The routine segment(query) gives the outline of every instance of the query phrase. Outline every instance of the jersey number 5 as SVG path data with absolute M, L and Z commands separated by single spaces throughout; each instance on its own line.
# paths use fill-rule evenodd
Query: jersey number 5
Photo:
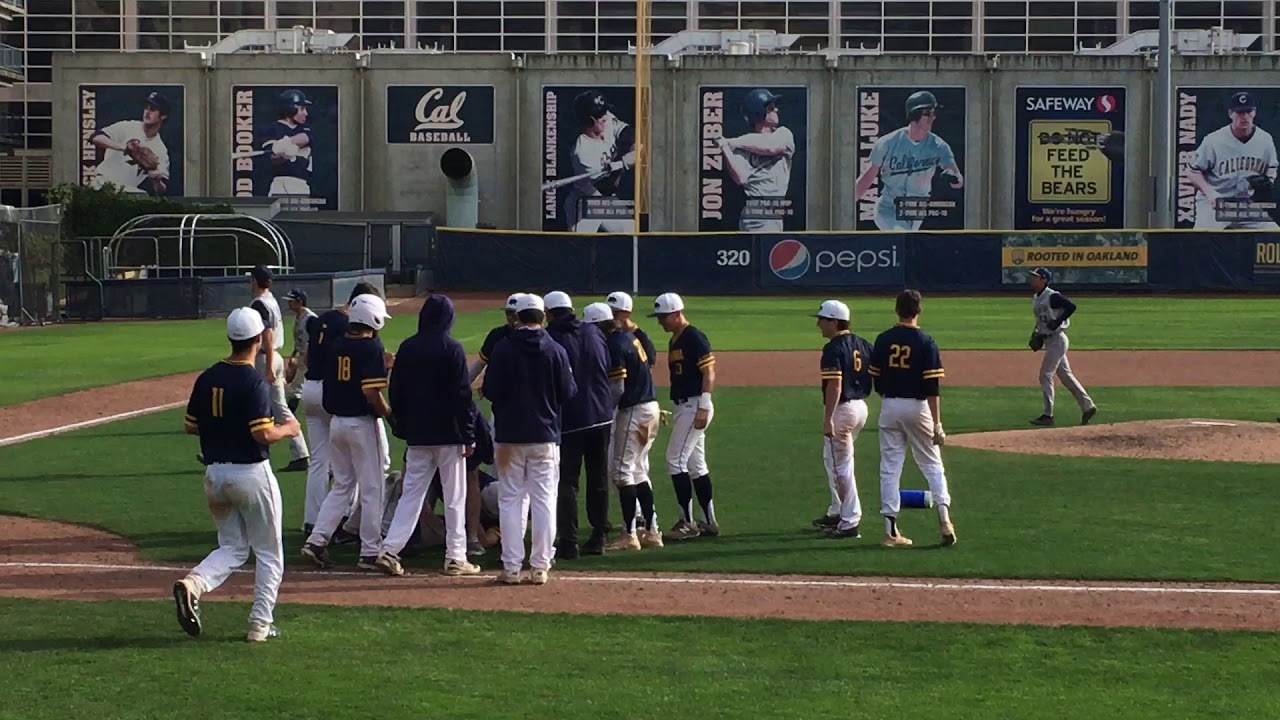
M 212 417 L 220 418 L 224 416 L 225 389 L 217 387 L 212 388 L 211 408 L 210 412 Z
M 890 347 L 890 352 L 888 364 L 889 368 L 908 369 L 909 360 L 911 353 L 911 347 L 906 345 L 892 344 Z
M 633 339 L 633 343 L 639 358 L 642 363 L 647 363 L 648 361 L 647 355 L 641 343 L 638 339 Z
M 337 377 L 338 381 L 345 382 L 350 381 L 351 377 L 351 358 L 348 356 L 339 356 L 337 359 Z

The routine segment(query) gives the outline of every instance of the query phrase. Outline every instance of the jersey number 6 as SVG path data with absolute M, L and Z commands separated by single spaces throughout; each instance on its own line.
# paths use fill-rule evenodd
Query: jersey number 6
M 341 382 L 346 382 L 351 380 L 351 358 L 348 356 L 339 356 L 337 359 L 337 379 Z
M 911 353 L 911 347 L 906 345 L 892 344 L 890 347 L 890 353 L 888 362 L 888 366 L 892 368 L 906 369 L 910 368 L 908 364 Z
M 642 363 L 647 363 L 648 361 L 647 355 L 641 343 L 638 339 L 633 339 L 633 343 L 639 358 Z

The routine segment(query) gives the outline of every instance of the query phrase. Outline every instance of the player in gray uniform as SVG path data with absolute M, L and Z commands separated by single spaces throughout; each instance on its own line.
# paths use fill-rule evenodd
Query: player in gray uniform
M 294 351 L 286 362 L 286 400 L 291 411 L 295 413 L 301 401 L 302 389 L 307 367 L 307 351 L 309 343 L 309 335 L 308 328 L 311 320 L 318 316 L 307 306 L 308 295 L 300 289 L 294 288 L 285 297 L 289 309 L 295 316 L 293 331 Z
M 1071 393 L 1079 404 L 1082 414 L 1081 425 L 1087 424 L 1097 414 L 1097 408 L 1081 383 L 1075 377 L 1066 358 L 1069 342 L 1065 331 L 1070 323 L 1069 319 L 1076 309 L 1076 305 L 1059 292 L 1049 287 L 1053 275 L 1047 268 L 1038 268 L 1031 273 L 1030 284 L 1033 290 L 1033 310 L 1036 324 L 1034 334 L 1043 339 L 1044 356 L 1039 376 L 1044 403 L 1044 413 L 1030 423 L 1039 426 L 1052 426 L 1054 422 L 1055 375 Z
M 284 343 L 283 319 L 278 302 L 270 290 L 273 275 L 266 267 L 259 265 L 250 272 L 250 287 L 255 300 L 249 305 L 262 315 L 266 329 L 261 348 L 256 356 L 255 367 L 263 374 L 271 388 L 271 398 L 274 420 L 278 424 L 283 424 L 294 417 L 285 396 L 284 360 L 280 353 Z M 290 462 L 280 472 L 306 471 L 309 464 L 309 450 L 301 433 L 289 440 Z
M 742 113 L 754 131 L 734 138 L 719 137 L 718 143 L 724 154 L 730 177 L 742 188 L 746 198 L 784 199 L 788 190 L 796 144 L 792 131 L 788 128 L 780 126 L 777 104 L 781 97 L 766 89 L 754 89 L 747 94 L 742 106 Z M 769 219 L 748 217 L 751 213 L 745 210 L 739 220 L 739 229 L 746 232 L 783 232 L 784 226 L 782 217 Z
M 634 219 L 580 219 L 580 202 L 583 198 L 614 195 L 622 173 L 635 166 L 634 130 L 612 113 L 612 108 L 602 94 L 597 91 L 585 91 L 574 99 L 574 112 L 581 131 L 570 153 L 571 175 L 593 172 L 602 173 L 601 177 L 582 179 L 571 185 L 564 202 L 565 225 L 570 231 L 584 233 L 606 232 L 629 233 L 634 231 Z
M 1248 200 L 1252 194 L 1249 178 L 1262 175 L 1273 181 L 1277 178 L 1277 152 L 1272 136 L 1255 124 L 1257 102 L 1249 92 L 1233 93 L 1228 112 L 1231 122 L 1205 136 L 1188 165 L 1188 180 L 1197 189 L 1194 227 L 1210 229 L 1280 229 L 1272 220 L 1219 221 L 1215 211 L 1217 199 Z
M 949 143 L 931 132 L 937 112 L 942 107 L 931 92 L 921 91 L 908 96 L 905 106 L 909 124 L 881 137 L 873 146 L 868 165 L 858 177 L 855 186 L 855 201 L 860 200 L 879 180 L 881 184 L 875 215 L 876 226 L 882 231 L 914 231 L 920 229 L 923 220 L 901 220 L 897 218 L 895 199 L 902 197 L 926 198 L 930 196 L 935 169 L 939 169 L 949 179 L 951 188 L 962 189 L 964 180 Z

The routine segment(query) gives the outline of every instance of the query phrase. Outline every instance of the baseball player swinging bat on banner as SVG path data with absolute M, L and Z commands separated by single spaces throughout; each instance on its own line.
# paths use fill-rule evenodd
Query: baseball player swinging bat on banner
M 899 197 L 929 198 L 934 174 L 939 169 L 953 189 L 963 188 L 964 180 L 952 150 L 947 142 L 932 132 L 936 114 L 942 107 L 932 92 L 920 91 L 909 96 L 905 104 L 908 124 L 881 137 L 874 145 L 866 168 L 857 179 L 855 186 L 855 201 L 859 200 L 879 181 L 881 186 L 876 207 L 875 220 L 877 228 L 884 231 L 918 231 L 923 221 L 919 219 L 898 220 L 895 201 Z
M 747 94 L 742 105 L 742 114 L 753 131 L 734 138 L 721 137 L 717 140 L 724 154 L 729 175 L 742 188 L 746 198 L 784 199 L 788 189 L 796 144 L 792 131 L 780 124 L 777 104 L 781 97 L 765 89 L 754 89 Z M 783 232 L 783 218 L 748 218 L 750 211 L 745 208 L 739 220 L 739 228 L 746 232 Z
M 1221 221 L 1216 218 L 1216 206 L 1219 199 L 1248 200 L 1254 196 L 1255 185 L 1260 181 L 1269 184 L 1276 180 L 1278 163 L 1277 152 L 1272 135 L 1255 124 L 1257 104 L 1252 94 L 1245 92 L 1233 93 L 1228 112 L 1231 123 L 1205 136 L 1188 165 L 1188 180 L 1197 190 L 1194 228 L 1221 229 L 1280 229 L 1274 220 L 1247 220 Z
M 570 160 L 574 180 L 564 202 L 565 222 L 570 231 L 585 233 L 606 232 L 631 233 L 634 229 L 634 219 L 586 219 L 582 217 L 584 198 L 615 195 L 622 173 L 633 168 L 635 163 L 634 129 L 616 117 L 611 106 L 599 91 L 586 91 L 574 98 L 574 111 L 580 132 L 571 151 Z
M 141 186 L 149 178 L 153 195 L 162 195 L 166 192 L 170 169 L 169 151 L 159 133 L 170 112 L 170 102 L 161 92 L 150 92 L 145 101 L 141 120 L 123 120 L 96 131 L 90 140 L 94 146 L 104 151 L 102 162 L 98 164 L 92 185 L 94 189 L 100 189 L 108 182 L 129 193 L 145 194 Z
M 277 99 L 277 121 L 270 126 L 269 138 L 261 147 L 271 152 L 271 170 L 273 177 L 268 193 L 268 197 L 289 196 L 311 196 L 310 178 L 313 169 L 312 158 L 314 137 L 311 126 L 307 124 L 310 101 L 301 90 L 291 89 L 283 92 Z

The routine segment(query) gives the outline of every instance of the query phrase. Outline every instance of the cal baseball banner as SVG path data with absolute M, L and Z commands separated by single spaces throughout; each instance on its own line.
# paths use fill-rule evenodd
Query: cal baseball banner
M 283 86 L 279 85 L 238 85 L 232 87 L 233 103 L 232 141 L 233 191 L 235 197 L 280 197 L 285 208 L 292 210 L 338 210 L 341 158 L 339 144 L 339 93 L 336 85 Z
M 634 88 L 630 86 L 543 86 L 542 206 L 544 231 L 633 233 L 634 225 L 634 127 L 635 111 Z
M 1002 283 L 1008 285 L 1026 285 L 1032 271 L 1040 266 L 1053 271 L 1055 284 L 1142 284 L 1148 282 L 1148 246 L 1146 234 L 1140 232 L 1074 233 L 1030 232 L 1004 235 L 1002 239 Z
M 901 287 L 904 283 L 906 254 L 905 236 L 884 234 L 856 235 L 852 234 L 834 235 L 806 235 L 794 238 L 767 236 L 760 236 L 759 280 L 762 288 L 824 288 Z
M 1270 184 L 1277 176 L 1277 150 L 1270 130 L 1280 128 L 1280 87 L 1226 87 L 1178 87 L 1176 92 L 1177 116 L 1175 155 L 1178 166 L 1178 191 L 1175 227 L 1207 229 L 1280 229 L 1273 218 L 1277 215 Z
M 81 183 L 98 189 L 109 183 L 129 193 L 171 196 L 184 196 L 185 87 L 181 85 L 100 85 L 78 85 L 78 97 L 81 139 L 80 168 Z
M 802 86 L 774 87 L 744 86 L 705 86 L 698 88 L 700 153 L 698 157 L 699 189 L 699 231 L 781 232 L 806 230 L 807 221 L 806 185 L 807 169 L 807 88 Z
M 1018 87 L 1016 93 L 1017 159 L 1015 165 L 1015 229 L 1059 228 L 1064 229 L 1125 228 L 1125 208 L 1123 146 L 1126 107 L 1124 87 Z
M 386 87 L 387 139 L 388 144 L 449 145 L 478 144 L 493 144 L 495 135 L 495 90 L 493 85 L 424 86 L 390 85 Z
M 859 87 L 856 91 L 856 113 L 859 120 L 858 152 L 859 168 L 855 184 L 856 230 L 902 232 L 921 230 L 960 229 L 965 228 L 965 191 L 964 186 L 966 111 L 966 92 L 964 87 L 913 86 L 909 87 Z

